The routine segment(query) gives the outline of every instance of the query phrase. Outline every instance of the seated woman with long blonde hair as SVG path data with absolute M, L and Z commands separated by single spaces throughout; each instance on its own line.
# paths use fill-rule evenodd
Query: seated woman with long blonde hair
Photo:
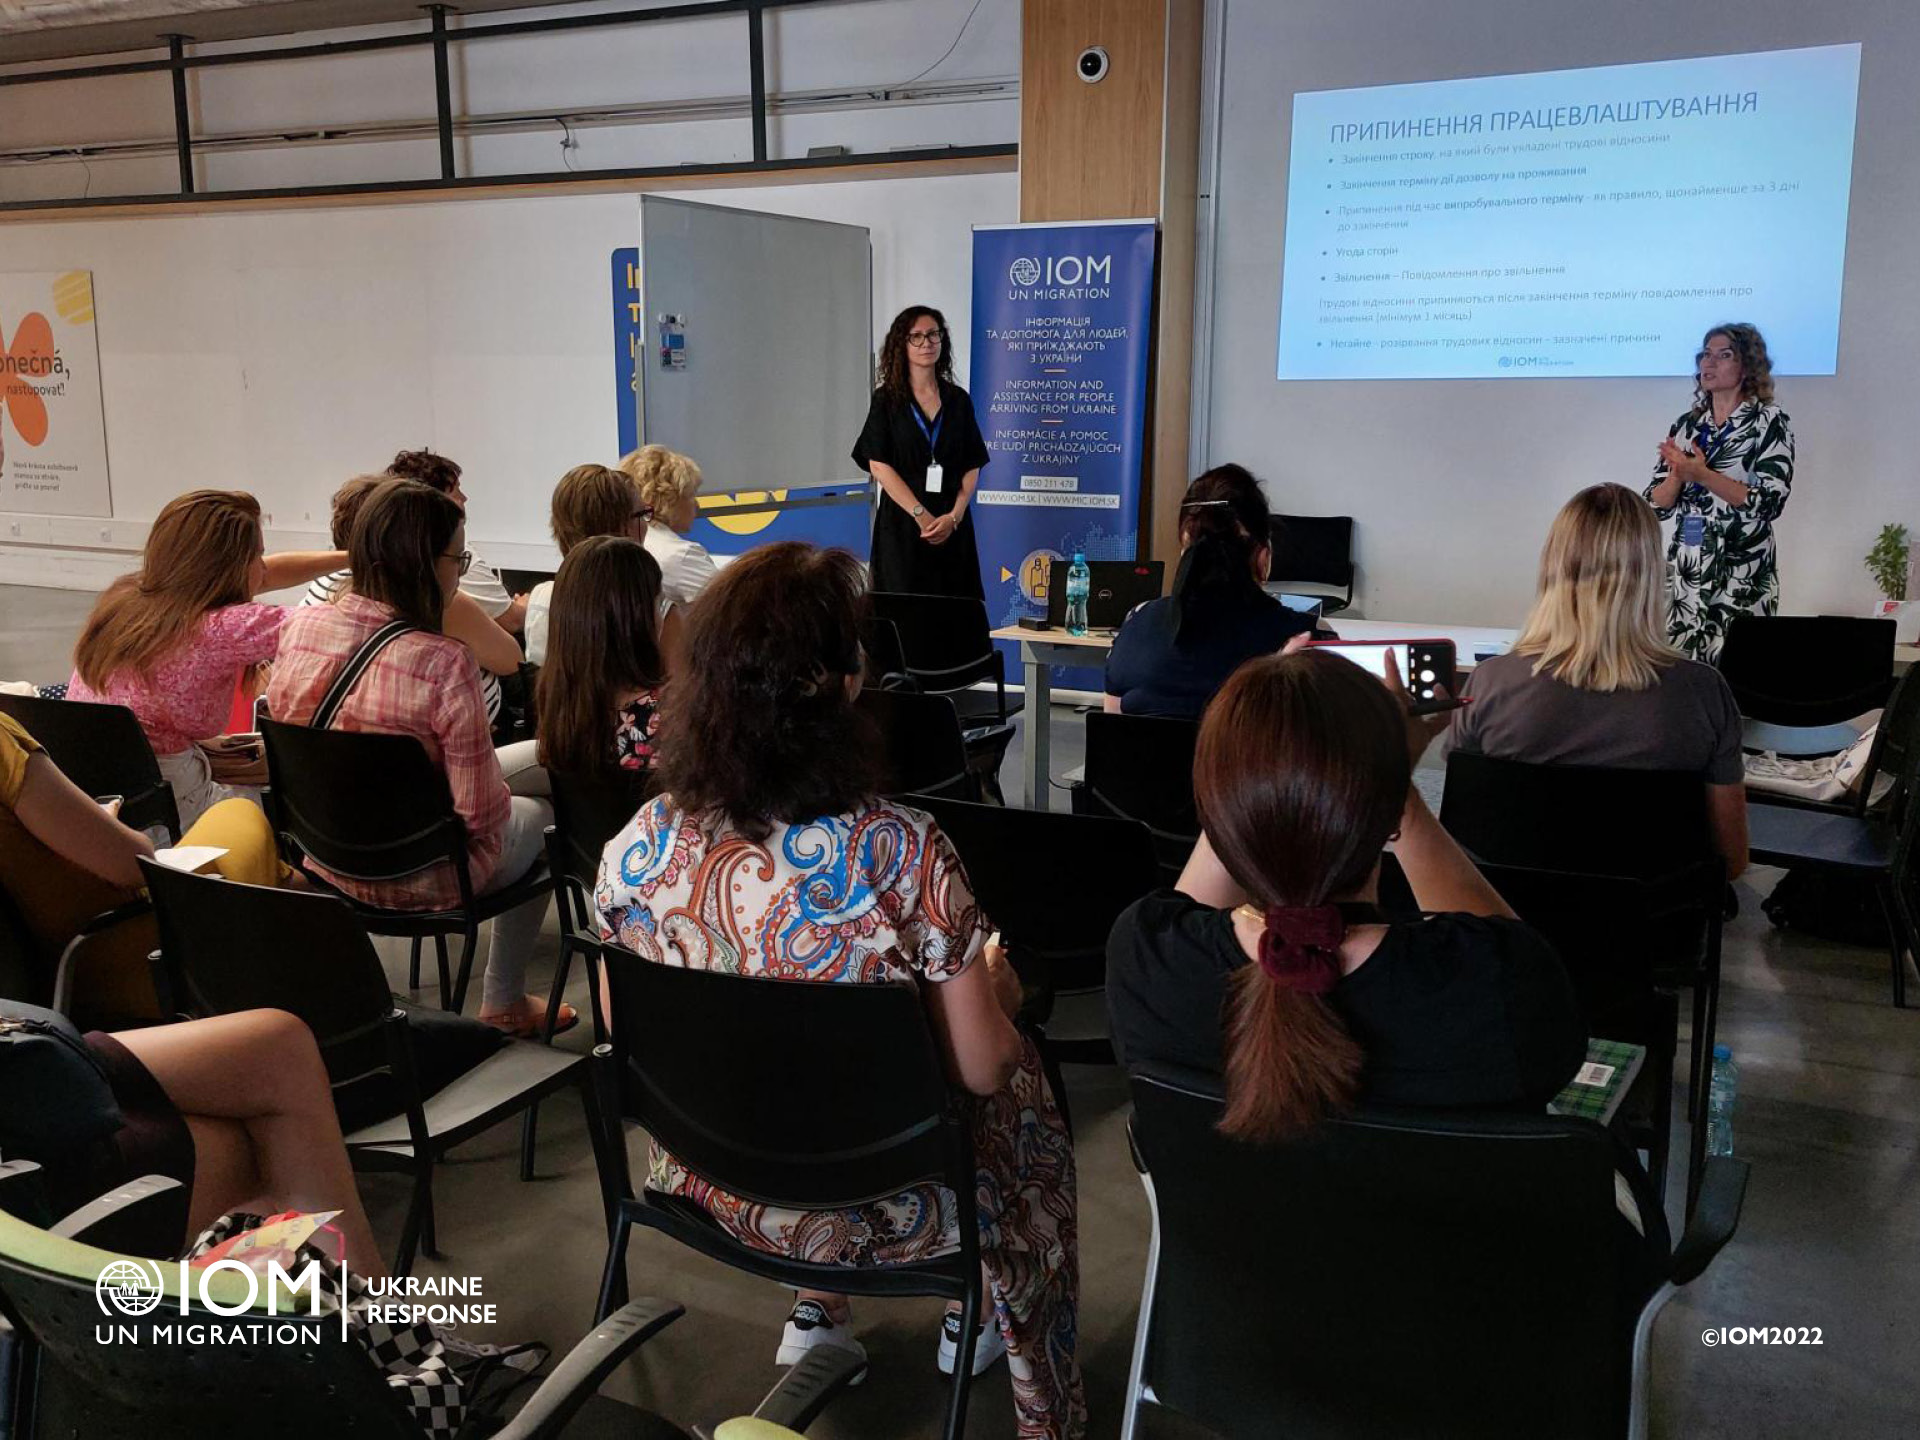
M 1741 718 L 1732 693 L 1717 669 L 1684 657 L 1667 642 L 1665 576 L 1657 517 L 1643 497 L 1615 483 L 1588 487 L 1568 501 L 1554 521 L 1541 556 L 1538 598 L 1511 652 L 1479 664 L 1465 684 L 1469 704 L 1454 713 L 1451 743 L 1462 750 L 1529 763 L 1699 772 L 1706 783 L 1710 823 L 1730 881 L 1748 866 L 1748 849 Z

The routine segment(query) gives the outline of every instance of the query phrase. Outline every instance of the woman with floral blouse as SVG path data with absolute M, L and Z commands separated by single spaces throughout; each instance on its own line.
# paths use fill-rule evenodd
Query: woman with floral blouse
M 1775 404 L 1771 363 L 1763 337 L 1753 325 L 1735 322 L 1709 331 L 1697 356 L 1695 404 L 1672 424 L 1645 495 L 1663 521 L 1678 517 L 1668 544 L 1670 603 L 1667 636 L 1689 658 L 1716 663 L 1731 619 L 1742 613 L 1772 615 L 1778 610 L 1779 586 L 1772 526 L 1785 507 L 1793 479 L 1794 441 L 1788 416 Z

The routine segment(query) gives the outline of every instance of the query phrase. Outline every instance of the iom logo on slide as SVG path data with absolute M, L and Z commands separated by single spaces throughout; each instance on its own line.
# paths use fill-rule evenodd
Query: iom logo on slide
M 1009 270 L 1009 277 L 1013 284 L 1020 287 L 1030 287 L 1039 281 L 1042 272 L 1039 264 L 1034 258 L 1025 256 L 1014 259 Z

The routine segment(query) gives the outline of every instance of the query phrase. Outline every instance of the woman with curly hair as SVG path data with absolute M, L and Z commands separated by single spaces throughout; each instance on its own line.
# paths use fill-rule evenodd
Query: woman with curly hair
M 1020 987 L 982 914 L 954 848 L 928 814 L 879 795 L 876 734 L 859 708 L 863 580 L 851 554 L 786 541 L 751 550 L 724 570 L 691 609 L 686 668 L 673 679 L 659 740 L 661 790 L 604 849 L 594 900 L 604 930 L 641 961 L 825 984 L 915 983 L 972 1121 L 978 1175 L 980 1252 L 993 1308 L 977 1336 L 973 1373 L 1008 1357 L 1020 1440 L 1072 1440 L 1085 1432 L 1085 1404 L 1076 1351 L 1077 1277 L 1075 1174 L 1072 1146 L 1033 1041 L 1014 1026 Z M 938 1186 L 923 1186 L 841 1211 L 800 1211 L 723 1193 L 656 1144 L 647 1186 L 700 1203 L 720 1228 L 744 1245 L 831 1267 L 897 1263 L 949 1252 L 958 1245 L 957 1214 Z M 788 1318 L 775 1363 L 793 1364 L 818 1345 L 864 1354 L 844 1295 L 802 1290 Z M 952 1373 L 962 1324 L 955 1307 L 942 1322 L 937 1364 Z M 785 1103 L 806 1104 L 804 1079 Z M 729 1037 L 714 1034 L 715 1056 L 723 1056 Z
M 1788 416 L 1775 404 L 1771 362 L 1763 336 L 1752 324 L 1732 323 L 1709 330 L 1697 355 L 1695 403 L 1672 424 L 1645 495 L 1662 521 L 1678 517 L 1667 549 L 1670 597 L 1668 637 L 1688 658 L 1715 663 L 1732 619 L 1742 613 L 1772 615 L 1778 609 L 1779 585 L 1772 525 L 1784 509 L 1793 479 L 1795 446 Z
M 983 598 L 977 546 L 969 511 L 980 470 L 990 459 L 967 392 L 954 382 L 947 326 L 941 311 L 925 306 L 910 306 L 893 319 L 880 356 L 880 381 L 852 458 L 872 475 L 882 494 L 874 516 L 870 565 L 874 590 Z

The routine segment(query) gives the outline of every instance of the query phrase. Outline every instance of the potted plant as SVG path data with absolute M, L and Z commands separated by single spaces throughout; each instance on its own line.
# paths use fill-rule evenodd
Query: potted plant
M 1909 585 L 1913 572 L 1913 548 L 1907 527 L 1899 524 L 1884 525 L 1864 560 L 1865 567 L 1873 577 L 1884 598 L 1872 611 L 1875 616 L 1894 618 L 1899 625 L 1898 638 L 1903 641 L 1913 641 L 1915 628 L 1920 626 L 1920 609 L 1909 598 Z

